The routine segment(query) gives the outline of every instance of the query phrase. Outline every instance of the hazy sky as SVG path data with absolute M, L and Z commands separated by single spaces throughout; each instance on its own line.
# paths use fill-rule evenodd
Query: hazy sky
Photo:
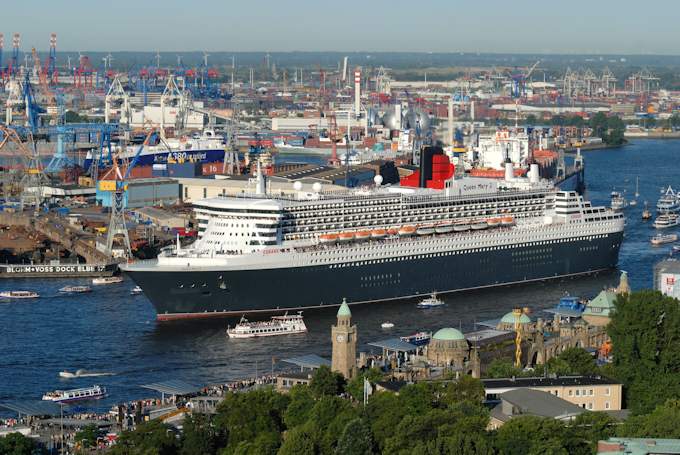
M 0 30 L 5 36 L 5 49 L 11 47 L 11 34 L 18 31 L 22 36 L 22 49 L 36 48 L 41 51 L 47 49 L 50 31 L 58 33 L 58 48 L 63 51 L 111 51 L 132 50 L 190 51 L 197 50 L 220 51 L 388 51 L 573 53 L 680 54 L 680 0 L 482 0 L 462 2 L 458 0 L 349 0 L 339 1 L 315 0 L 164 0 L 34 0 L 8 1 L 0 11 Z

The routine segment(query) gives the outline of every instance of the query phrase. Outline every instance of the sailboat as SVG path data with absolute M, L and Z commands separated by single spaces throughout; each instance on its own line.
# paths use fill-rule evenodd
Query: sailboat
M 639 177 L 636 177 L 636 189 L 634 198 L 630 201 L 629 200 L 629 205 L 632 206 L 636 206 L 637 204 L 637 199 L 639 196 Z

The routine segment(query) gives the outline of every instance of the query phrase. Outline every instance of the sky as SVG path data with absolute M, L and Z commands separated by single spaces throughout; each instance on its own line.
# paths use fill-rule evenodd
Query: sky
M 5 49 L 11 48 L 11 35 L 16 32 L 22 35 L 22 51 L 35 47 L 40 51 L 47 50 L 50 32 L 58 33 L 58 50 L 71 51 L 373 51 L 540 53 L 607 54 L 680 54 L 680 1 L 676 0 L 482 0 L 463 2 L 456 0 L 346 0 L 337 2 L 324 0 L 116 0 L 112 2 L 101 0 L 8 0 L 0 11 L 0 32 L 5 34 Z

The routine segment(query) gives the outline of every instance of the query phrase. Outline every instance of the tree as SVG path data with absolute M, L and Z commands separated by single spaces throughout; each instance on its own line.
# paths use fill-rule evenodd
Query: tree
M 485 432 L 467 433 L 460 431 L 454 431 L 442 436 L 438 437 L 436 443 L 436 452 L 443 455 L 492 455 L 494 451 L 489 437 Z
M 614 359 L 612 367 L 615 377 L 624 383 L 628 406 L 634 414 L 643 414 L 651 411 L 668 399 L 680 399 L 680 385 L 677 380 L 677 375 L 680 370 L 680 339 L 677 335 L 680 331 L 680 307 L 677 300 L 663 295 L 657 291 L 638 291 L 617 298 L 615 311 L 607 328 L 608 333 L 612 341 L 612 354 Z M 658 392 L 663 389 L 663 394 Z
M 619 436 L 628 437 L 663 438 L 680 438 L 680 400 L 669 400 L 665 404 L 657 406 L 651 413 L 645 415 L 633 416 L 627 419 L 618 432 Z
M 312 426 L 303 425 L 290 430 L 287 434 L 278 452 L 278 455 L 315 455 L 319 453 L 318 439 L 318 435 Z
M 373 384 L 381 380 L 383 376 L 380 370 L 376 368 L 372 368 L 361 372 L 354 378 L 347 383 L 346 390 L 356 401 L 363 401 L 364 383 L 364 379 L 368 379 L 369 382 Z
M 504 378 L 519 377 L 523 375 L 522 369 L 514 366 L 513 362 L 506 359 L 498 358 L 491 361 L 486 371 L 486 377 L 491 378 Z
M 357 418 L 347 423 L 339 440 L 335 453 L 338 455 L 369 455 L 374 453 L 373 446 L 373 439 L 370 427 L 361 419 Z
M 77 444 L 78 442 L 82 448 L 86 448 L 95 447 L 100 433 L 96 425 L 92 424 L 86 426 L 76 433 L 74 438 Z
M 19 432 L 15 432 L 0 438 L 0 454 L 15 455 L 36 455 L 46 453 L 42 448 L 38 447 L 36 442 L 32 439 L 25 436 Z
M 336 372 L 333 372 L 328 366 L 322 365 L 314 373 L 310 382 L 310 387 L 314 396 L 318 398 L 325 395 L 329 395 L 333 396 L 338 395 L 342 392 L 344 384 L 344 379 L 342 375 Z
M 505 455 L 529 455 L 548 454 L 571 455 L 565 446 L 565 426 L 559 421 L 552 419 L 546 419 L 534 416 L 521 416 L 512 419 L 498 429 L 494 443 L 496 451 Z
M 64 113 L 64 122 L 67 123 L 82 123 L 84 120 L 83 116 L 82 118 L 78 113 L 69 110 Z
M 234 451 L 240 443 L 253 441 L 264 433 L 271 433 L 270 437 L 275 438 L 280 442 L 281 434 L 284 430 L 283 415 L 290 401 L 288 397 L 268 388 L 250 391 L 246 393 L 230 393 L 226 395 L 224 400 L 218 405 L 217 414 L 214 418 L 214 422 L 216 431 L 227 436 L 227 451 Z
M 591 375 L 597 373 L 597 364 L 593 356 L 582 348 L 573 347 L 565 350 L 556 357 L 549 360 L 546 365 L 547 369 L 550 373 L 554 373 L 558 375 Z
M 309 386 L 300 384 L 295 386 L 291 389 L 289 394 L 290 398 L 290 402 L 284 414 L 284 422 L 287 428 L 292 428 L 302 424 L 307 421 L 309 414 L 315 403 L 314 397 Z
M 216 453 L 217 449 L 222 441 L 208 416 L 201 414 L 188 415 L 184 418 L 180 455 L 208 455 Z
M 161 455 L 174 455 L 178 453 L 179 449 L 179 445 L 174 431 L 170 426 L 165 424 L 158 420 L 153 420 L 138 425 L 136 429 L 132 431 L 124 431 L 120 436 L 110 452 L 114 455 L 146 454 Z
M 614 435 L 615 429 L 617 422 L 614 418 L 603 412 L 586 412 L 577 416 L 569 425 L 570 433 L 573 435 L 571 439 L 575 442 L 581 441 L 584 445 L 588 445 L 593 452 L 596 451 L 598 440 L 605 440 Z
M 450 405 L 463 402 L 470 402 L 476 404 L 481 404 L 485 397 L 485 392 L 483 384 L 480 380 L 468 375 L 464 375 L 456 381 L 447 382 L 444 386 L 444 391 L 440 398 L 443 403 Z

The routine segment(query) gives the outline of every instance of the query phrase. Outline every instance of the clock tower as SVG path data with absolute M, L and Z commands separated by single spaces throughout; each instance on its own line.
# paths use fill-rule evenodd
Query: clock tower
M 351 325 L 351 312 L 344 298 L 343 302 L 338 311 L 337 316 L 337 324 L 332 327 L 332 370 L 340 373 L 348 380 L 354 377 L 356 370 L 356 358 L 357 330 L 356 325 Z

